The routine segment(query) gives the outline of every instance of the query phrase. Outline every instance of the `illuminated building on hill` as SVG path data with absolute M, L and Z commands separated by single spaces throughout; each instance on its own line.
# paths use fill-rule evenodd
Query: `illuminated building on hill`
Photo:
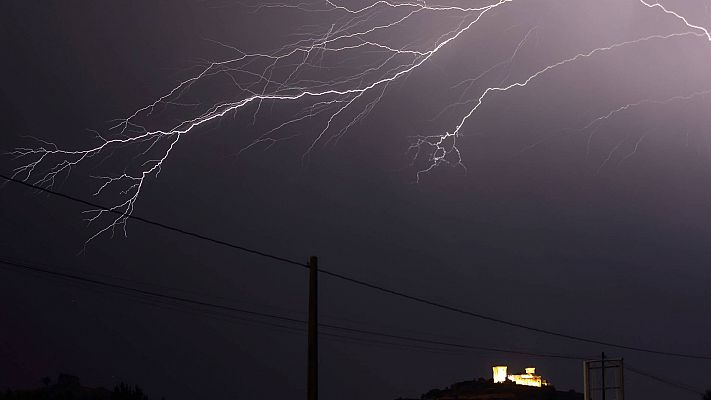
M 495 383 L 503 383 L 509 381 L 516 383 L 518 385 L 530 386 L 537 387 L 548 386 L 549 382 L 540 376 L 535 374 L 535 368 L 531 367 L 525 369 L 525 374 L 511 375 L 507 375 L 507 366 L 493 366 L 493 378 Z

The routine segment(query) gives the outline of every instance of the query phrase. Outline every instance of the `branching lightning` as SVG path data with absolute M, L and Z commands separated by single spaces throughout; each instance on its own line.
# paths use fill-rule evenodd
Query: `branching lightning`
M 94 175 L 97 182 L 93 195 L 112 195 L 121 199 L 113 203 L 113 209 L 131 215 L 143 189 L 150 179 L 158 176 L 184 135 L 195 133 L 212 123 L 233 115 L 257 123 L 265 105 L 285 107 L 289 114 L 239 150 L 239 154 L 258 148 L 269 148 L 281 142 L 303 136 L 296 127 L 306 122 L 322 124 L 303 153 L 304 162 L 320 146 L 336 143 L 371 112 L 387 94 L 391 85 L 403 82 L 429 62 L 434 62 L 443 50 L 461 45 L 468 34 L 474 34 L 479 23 L 494 16 L 494 10 L 515 7 L 523 0 L 499 0 L 475 7 L 431 5 L 424 2 L 376 1 L 358 8 L 348 7 L 345 2 L 325 0 L 311 3 L 287 4 L 263 4 L 250 8 L 255 14 L 273 9 L 291 10 L 298 13 L 317 13 L 329 22 L 313 32 L 297 31 L 295 41 L 268 52 L 249 52 L 221 43 L 216 43 L 234 52 L 236 57 L 205 63 L 196 74 L 181 81 L 164 94 L 117 121 L 107 133 L 95 133 L 95 143 L 84 148 L 66 149 L 38 138 L 33 146 L 18 148 L 10 153 L 21 165 L 14 170 L 14 176 L 48 187 L 54 186 L 58 177 L 70 174 L 75 167 L 92 162 L 101 163 L 114 157 L 117 152 L 133 155 L 120 172 Z M 468 126 L 476 125 L 475 118 L 490 97 L 522 89 L 568 65 L 647 42 L 686 38 L 711 41 L 711 35 L 707 29 L 659 3 L 642 0 L 625 0 L 638 4 L 641 12 L 658 12 L 679 22 L 679 31 L 671 34 L 658 34 L 630 39 L 586 49 L 532 71 L 524 78 L 511 82 L 510 70 L 497 84 L 477 90 L 475 84 L 494 71 L 510 67 L 538 27 L 532 26 L 505 60 L 495 60 L 488 69 L 473 72 L 472 77 L 454 86 L 465 90 L 457 98 L 443 107 L 443 111 L 460 112 L 455 124 L 437 131 L 407 135 L 411 140 L 407 153 L 415 170 L 416 181 L 439 166 L 452 166 L 466 170 L 463 154 L 458 145 Z M 227 77 L 235 88 L 228 101 L 200 102 L 199 106 L 184 112 L 179 122 L 167 126 L 157 118 L 151 119 L 167 106 L 180 107 L 181 100 L 196 86 L 208 80 Z M 624 104 L 592 119 L 578 130 L 590 132 L 590 141 L 598 125 L 632 108 L 694 99 L 711 93 L 711 88 L 661 99 L 640 99 L 633 103 Z M 445 16 L 448 26 L 401 44 L 391 37 L 391 32 L 407 27 L 417 18 Z M 103 223 L 87 242 L 107 232 L 113 235 L 119 230 L 126 234 L 126 216 L 115 217 L 103 210 L 87 210 L 87 221 Z M 609 154 L 600 167 L 604 167 L 619 148 L 619 143 Z M 635 142 L 635 152 L 646 134 Z M 146 127 L 157 124 L 163 127 Z

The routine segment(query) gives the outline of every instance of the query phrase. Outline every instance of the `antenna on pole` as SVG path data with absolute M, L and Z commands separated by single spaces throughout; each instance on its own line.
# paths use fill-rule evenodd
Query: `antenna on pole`
M 624 366 L 622 358 L 616 359 L 607 358 L 603 351 L 600 359 L 596 360 L 584 361 L 584 372 L 585 400 L 624 400 L 624 376 L 623 374 Z

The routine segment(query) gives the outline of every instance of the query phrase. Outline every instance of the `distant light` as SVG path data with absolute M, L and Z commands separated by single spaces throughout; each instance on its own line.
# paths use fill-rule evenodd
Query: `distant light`
M 507 377 L 507 366 L 494 366 L 493 369 L 493 378 L 495 383 L 502 383 L 506 381 Z
M 493 378 L 495 383 L 505 383 L 507 380 L 513 382 L 518 385 L 537 387 L 548 386 L 549 382 L 539 375 L 535 375 L 536 369 L 535 367 L 527 367 L 524 374 L 514 375 L 507 375 L 507 366 L 493 366 Z

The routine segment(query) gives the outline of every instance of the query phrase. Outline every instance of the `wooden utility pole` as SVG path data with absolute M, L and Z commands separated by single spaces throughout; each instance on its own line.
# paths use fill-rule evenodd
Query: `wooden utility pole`
M 311 256 L 308 263 L 309 267 L 309 299 L 308 322 L 308 354 L 307 387 L 307 400 L 317 400 L 318 396 L 318 336 L 317 329 L 318 325 L 317 300 L 318 260 L 316 256 Z

